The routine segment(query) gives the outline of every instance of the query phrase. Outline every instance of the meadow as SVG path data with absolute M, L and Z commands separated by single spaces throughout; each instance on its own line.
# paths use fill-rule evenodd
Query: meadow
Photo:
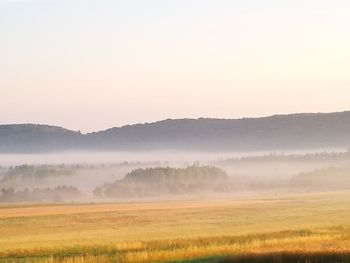
M 90 262 L 118 262 L 122 263 L 161 262 L 333 262 L 350 262 L 350 191 L 338 191 L 334 192 L 287 194 L 269 194 L 259 197 L 203 199 L 184 201 L 166 201 L 89 204 L 0 205 L 0 262 L 65 262 L 69 263 Z

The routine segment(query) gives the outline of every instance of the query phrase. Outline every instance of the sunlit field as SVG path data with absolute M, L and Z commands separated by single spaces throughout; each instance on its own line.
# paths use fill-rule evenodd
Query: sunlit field
M 0 206 L 0 262 L 282 262 L 294 262 L 298 259 L 302 262 L 350 262 L 350 191 L 315 193 L 314 194 L 272 195 L 256 199 L 172 201 L 138 203 L 94 204 Z

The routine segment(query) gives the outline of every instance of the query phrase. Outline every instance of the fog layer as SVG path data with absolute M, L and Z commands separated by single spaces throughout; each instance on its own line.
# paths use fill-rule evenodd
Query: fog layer
M 0 171 L 0 202 L 91 202 L 124 201 L 132 199 L 202 198 L 206 197 L 221 196 L 253 195 L 269 193 L 325 191 L 350 189 L 350 152 L 327 152 L 249 153 L 199 153 L 163 152 L 123 153 L 74 153 L 42 155 L 11 155 L 3 156 Z

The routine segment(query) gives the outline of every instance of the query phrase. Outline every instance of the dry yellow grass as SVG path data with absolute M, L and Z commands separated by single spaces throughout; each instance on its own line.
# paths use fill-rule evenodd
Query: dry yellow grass
M 254 200 L 177 201 L 146 203 L 104 204 L 96 205 L 77 205 L 6 207 L 0 208 L 0 261 L 9 262 L 161 262 L 177 259 L 182 260 L 203 257 L 225 256 L 242 254 L 281 253 L 314 253 L 319 252 L 340 253 L 350 253 L 350 191 L 340 192 L 281 196 L 273 198 Z
M 275 202 L 284 202 L 289 200 L 273 199 L 260 199 L 238 200 L 205 200 L 169 201 L 142 202 L 134 203 L 136 202 L 123 203 L 83 204 L 45 205 L 15 206 L 0 206 L 0 212 L 1 210 L 0 218 L 29 217 L 41 216 L 75 214 L 79 214 L 101 212 L 115 212 L 138 211 L 161 210 L 184 209 L 199 208 L 224 207 L 228 206 L 233 207 L 245 207 L 252 205 Z

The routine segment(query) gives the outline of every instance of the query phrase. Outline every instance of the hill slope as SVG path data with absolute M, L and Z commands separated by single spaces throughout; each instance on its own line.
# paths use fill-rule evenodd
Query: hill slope
M 166 120 L 153 123 L 130 125 L 84 135 L 58 127 L 35 125 L 0 125 L 0 152 L 28 152 L 74 150 L 105 150 L 109 151 L 128 150 L 156 150 L 167 149 L 197 151 L 247 151 L 270 150 L 305 149 L 332 147 L 348 148 L 350 144 L 350 112 L 339 112 L 336 113 L 294 114 L 288 115 L 278 115 L 260 118 L 228 119 L 190 119 Z
M 72 131 L 59 127 L 45 125 L 25 124 L 20 124 L 16 125 L 0 125 L 0 152 L 6 153 L 27 152 L 38 152 L 59 151 L 72 149 L 76 149 L 81 139 L 81 134 L 77 132 Z

